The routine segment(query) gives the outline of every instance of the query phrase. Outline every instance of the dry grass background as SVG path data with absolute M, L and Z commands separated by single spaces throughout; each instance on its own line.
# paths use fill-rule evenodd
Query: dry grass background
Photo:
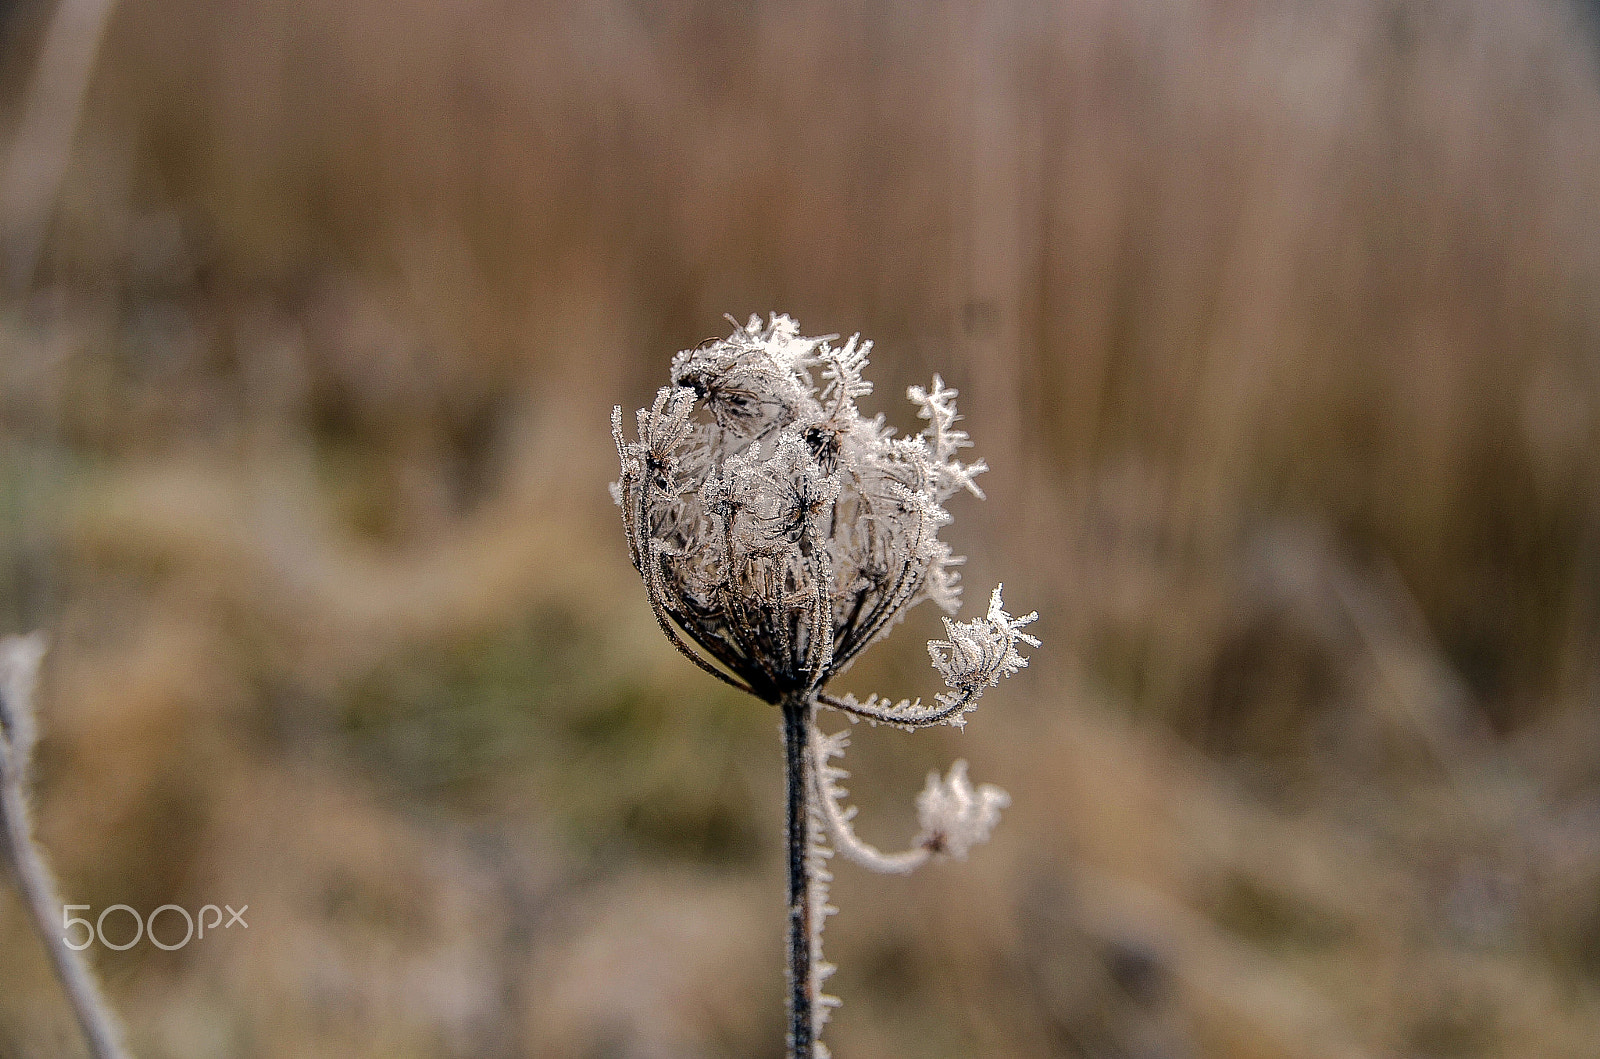
M 609 406 L 645 401 L 674 352 L 722 329 L 721 313 L 791 311 L 810 332 L 860 330 L 877 341 L 878 407 L 910 427 L 895 394 L 937 369 L 962 390 L 992 498 L 962 508 L 952 531 L 976 592 L 1003 576 L 1015 606 L 1040 609 L 1045 649 L 959 736 L 861 732 L 852 759 L 870 838 L 911 833 L 910 797 L 925 770 L 960 754 L 1016 798 L 998 838 L 969 862 L 886 884 L 841 867 L 828 946 L 846 1004 L 829 1035 L 840 1057 L 1585 1057 L 1600 1036 L 1600 478 L 1600 72 L 1587 21 L 1552 0 L 1078 0 L 1023 2 L 511 5 L 480 0 L 161 0 L 115 8 L 37 271 L 0 301 L 0 604 L 7 630 L 48 629 L 41 820 L 71 901 L 251 905 L 250 928 L 173 951 L 96 952 L 141 1057 L 681 1057 L 781 1055 L 780 799 L 776 716 L 712 687 L 659 641 L 607 499 Z M 79 1047 L 13 896 L 0 897 L 0 1056 L 69 1056 Z M 0 130 L 16 129 L 49 4 L 0 6 Z M 928 692 L 921 614 L 850 675 L 854 689 Z

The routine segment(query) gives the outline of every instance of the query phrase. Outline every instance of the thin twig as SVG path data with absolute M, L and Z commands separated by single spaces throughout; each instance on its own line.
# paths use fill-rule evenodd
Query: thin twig
M 27 793 L 34 729 L 32 686 L 44 650 L 41 636 L 12 637 L 0 642 L 0 820 L 3 824 L 4 845 L 26 905 L 95 1059 L 128 1059 L 117 1022 L 82 952 L 69 948 L 59 918 L 63 908 L 54 879 L 34 835 Z

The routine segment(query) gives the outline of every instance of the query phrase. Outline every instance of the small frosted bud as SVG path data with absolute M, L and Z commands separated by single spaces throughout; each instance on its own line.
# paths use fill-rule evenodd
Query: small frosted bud
M 948 618 L 943 619 L 948 639 L 929 641 L 927 647 L 932 662 L 950 688 L 967 696 L 965 707 L 950 716 L 946 722 L 957 727 L 965 726 L 964 714 L 972 708 L 981 689 L 998 685 L 1000 679 L 1026 666 L 1029 660 L 1016 649 L 1019 642 L 1038 647 L 1040 641 L 1020 629 L 1037 619 L 1036 612 L 1015 619 L 1002 609 L 1001 586 L 997 586 L 992 594 L 988 613 L 985 617 L 965 622 L 955 622 Z M 940 701 L 956 702 L 953 696 L 941 695 Z
M 1010 796 L 1001 788 L 988 784 L 974 789 L 967 775 L 967 763 L 962 759 L 952 764 L 946 777 L 942 781 L 937 772 L 930 773 L 926 786 L 917 799 L 918 814 L 923 831 L 920 844 L 932 853 L 960 860 L 965 858 L 971 847 L 987 840 L 999 822 L 1001 810 L 1010 804 Z

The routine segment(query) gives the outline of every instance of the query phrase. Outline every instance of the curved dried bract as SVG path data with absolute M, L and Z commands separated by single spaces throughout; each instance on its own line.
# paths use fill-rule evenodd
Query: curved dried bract
M 1009 794 L 989 783 L 975 789 L 968 778 L 966 761 L 957 760 L 944 778 L 932 771 L 916 802 L 921 832 L 904 851 L 887 855 L 857 837 L 851 824 L 857 810 L 846 803 L 848 792 L 841 784 L 850 774 L 831 761 L 842 757 L 848 745 L 848 729 L 827 736 L 814 729 L 812 742 L 819 810 L 833 848 L 855 863 L 881 873 L 907 874 L 939 855 L 963 860 L 972 846 L 985 842 L 998 824 L 1000 811 L 1010 803 Z

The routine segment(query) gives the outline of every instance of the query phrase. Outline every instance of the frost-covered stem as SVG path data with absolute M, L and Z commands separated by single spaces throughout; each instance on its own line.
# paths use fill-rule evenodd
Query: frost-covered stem
M 5 821 L 7 849 L 14 867 L 16 879 L 36 928 L 71 1004 L 79 1024 L 96 1059 L 123 1059 L 126 1055 L 119 1042 L 115 1019 L 81 953 L 67 947 L 59 918 L 62 908 L 50 873 L 33 838 L 23 793 L 7 778 L 0 786 L 0 814 Z
M 0 818 L 4 831 L 4 847 L 36 931 L 42 941 L 95 1059 L 126 1059 L 117 1022 L 82 952 L 69 948 L 61 925 L 62 905 L 52 876 L 34 836 L 26 788 L 32 748 L 33 704 L 18 690 L 32 683 L 31 674 L 20 680 L 13 668 L 19 665 L 36 666 L 41 648 L 32 648 L 22 639 L 12 638 L 0 643 L 0 717 Z M 24 662 L 21 653 L 31 650 L 38 652 Z
M 833 847 L 848 859 L 870 870 L 887 874 L 909 874 L 927 862 L 933 854 L 933 847 L 925 842 L 898 853 L 886 854 L 860 839 L 855 833 L 850 821 L 856 810 L 841 807 L 840 802 L 846 794 L 836 781 L 847 776 L 846 772 L 831 765 L 829 757 L 841 755 L 845 742 L 843 733 L 828 739 L 813 724 L 811 745 L 813 777 L 819 813 Z
M 814 928 L 814 917 L 822 913 L 813 903 L 814 886 L 810 871 L 810 806 L 808 800 L 812 795 L 810 736 L 816 703 L 808 693 L 787 697 L 782 703 L 787 789 L 788 965 L 789 1013 L 788 1059 L 815 1059 L 816 985 L 812 964 Z
M 930 727 L 947 721 L 950 717 L 959 715 L 981 695 L 982 687 L 970 687 L 962 690 L 960 695 L 949 697 L 948 701 L 940 700 L 937 706 L 924 709 L 920 708 L 920 702 L 898 711 L 878 709 L 850 698 L 842 699 L 826 694 L 819 695 L 819 702 L 831 708 L 872 722 L 896 726 L 908 730 L 923 727 Z

